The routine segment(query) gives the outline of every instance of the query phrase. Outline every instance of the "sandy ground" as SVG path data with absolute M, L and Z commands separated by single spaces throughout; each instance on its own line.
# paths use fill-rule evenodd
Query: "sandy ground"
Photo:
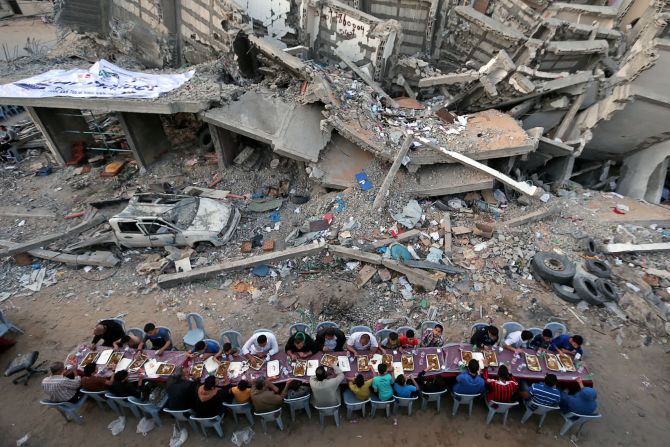
M 27 39 L 30 38 L 36 45 L 40 52 L 45 54 L 55 46 L 57 42 L 57 27 L 52 24 L 44 23 L 38 15 L 33 17 L 15 18 L 0 21 L 0 45 L 3 49 L 0 53 L 0 60 L 6 61 L 5 48 L 10 56 L 10 59 L 16 56 L 28 56 L 29 52 L 25 49 Z

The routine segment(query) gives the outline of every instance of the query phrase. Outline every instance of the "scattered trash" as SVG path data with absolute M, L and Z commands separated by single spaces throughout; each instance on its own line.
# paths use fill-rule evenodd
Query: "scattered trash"
M 28 433 L 16 441 L 16 446 L 19 447 L 20 447 L 27 443 L 30 438 L 30 433 Z
M 126 423 L 126 417 L 124 416 L 120 416 L 109 424 L 107 428 L 111 430 L 113 436 L 115 436 L 119 434 L 124 431 Z
M 238 447 L 241 447 L 242 445 L 246 445 L 250 444 L 254 436 L 254 432 L 250 427 L 245 428 L 245 429 L 233 432 L 233 434 L 230 441 Z
M 266 265 L 262 264 L 256 266 L 252 268 L 251 272 L 256 276 L 261 277 L 263 277 L 267 276 L 270 271 L 270 268 Z
M 360 187 L 363 191 L 366 191 L 373 188 L 373 187 L 367 176 L 367 174 L 363 172 L 358 172 L 355 176 L 357 182 Z
M 421 207 L 416 200 L 410 200 L 406 206 L 403 209 L 401 213 L 394 214 L 393 217 L 398 223 L 402 225 L 406 228 L 410 229 L 414 228 L 421 218 L 423 212 Z

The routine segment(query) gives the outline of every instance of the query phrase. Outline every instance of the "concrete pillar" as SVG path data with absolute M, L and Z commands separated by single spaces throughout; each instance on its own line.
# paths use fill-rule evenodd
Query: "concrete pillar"
M 617 188 L 617 192 L 624 195 L 639 199 L 644 199 L 651 203 L 659 203 L 661 198 L 661 194 L 665 181 L 670 153 L 670 141 L 665 141 L 653 145 L 648 148 L 634 153 L 624 159 Z
M 563 186 L 566 181 L 570 180 L 573 171 L 575 159 L 572 155 L 569 156 L 557 157 L 550 160 L 547 163 L 544 170 L 552 184 L 551 190 L 555 193 Z
M 146 169 L 169 149 L 169 142 L 166 135 L 159 114 L 142 113 L 120 112 L 118 115 L 120 124 L 124 131 L 127 142 L 133 153 L 136 160 L 142 168 Z
M 72 148 L 73 144 L 82 142 L 87 146 L 91 146 L 95 143 L 92 134 L 83 132 L 90 132 L 90 129 L 80 110 L 72 109 L 65 109 L 41 107 L 25 107 L 36 126 L 43 134 L 48 147 L 58 164 L 65 165 L 68 160 L 72 159 Z
M 222 168 L 231 166 L 235 158 L 239 152 L 239 144 L 236 135 L 232 132 L 226 129 L 211 124 L 208 124 L 213 143 L 218 159 L 219 167 Z

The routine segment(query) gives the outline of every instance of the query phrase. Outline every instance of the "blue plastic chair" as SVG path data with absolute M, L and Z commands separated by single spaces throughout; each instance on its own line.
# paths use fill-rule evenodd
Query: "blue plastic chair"
M 534 327 L 526 329 L 533 334 L 533 338 L 534 337 L 541 334 L 543 330 L 544 329 L 537 327 Z
M 279 429 L 282 431 L 284 430 L 284 426 L 283 422 L 281 418 L 281 413 L 282 409 L 280 407 L 279 409 L 269 412 L 260 413 L 254 412 L 254 415 L 260 417 L 264 433 L 267 433 L 267 422 L 275 422 Z
M 296 421 L 295 420 L 295 414 L 296 410 L 304 410 L 307 414 L 311 420 L 311 411 L 309 403 L 311 397 L 311 393 L 309 395 L 298 398 L 290 399 L 284 397 L 284 403 L 286 403 L 289 407 L 292 422 Z
M 498 339 L 503 339 L 509 334 L 513 332 L 519 331 L 523 331 L 525 329 L 523 325 L 517 322 L 505 322 L 502 326 L 503 331 L 503 335 Z
M 168 398 L 166 394 L 163 399 L 157 404 L 153 404 L 148 402 L 144 402 L 141 400 L 134 397 L 129 397 L 128 401 L 133 404 L 136 405 L 139 410 L 147 416 L 152 418 L 157 426 L 162 426 L 160 417 L 160 413 L 163 408 L 166 405 Z
M 225 331 L 220 334 L 220 343 L 222 346 L 227 342 L 231 343 L 232 348 L 239 349 L 241 346 L 240 340 L 242 335 L 237 331 L 229 330 L 230 331 Z
M 125 408 L 129 409 L 133 415 L 138 419 L 141 419 L 141 414 L 137 406 L 133 403 L 128 400 L 130 398 L 126 397 L 116 396 L 108 392 L 104 395 L 108 400 L 108 402 L 119 416 L 126 416 Z
M 145 333 L 142 329 L 134 327 L 127 330 L 125 332 L 139 338 L 140 341 L 142 341 L 145 335 Z
M 389 329 L 380 329 L 375 335 L 375 336 L 380 346 L 381 346 L 384 340 L 388 338 L 389 334 L 390 334 L 396 331 Z
M 206 338 L 207 336 L 204 326 L 204 320 L 202 316 L 197 313 L 189 313 L 186 318 L 188 325 L 188 330 L 187 334 L 183 338 L 183 342 L 186 347 L 193 347 L 197 342 L 202 340 Z
M 535 414 L 540 416 L 538 428 L 541 428 L 543 424 L 547 414 L 552 411 L 556 411 L 560 409 L 558 406 L 554 407 L 538 404 L 529 400 L 524 400 L 524 404 L 526 408 L 526 410 L 521 420 L 522 424 L 526 422 L 531 416 Z
M 393 413 L 396 414 L 399 407 L 403 407 L 407 408 L 408 412 L 408 416 L 412 416 L 413 405 L 416 400 L 418 400 L 418 395 L 417 397 L 405 398 L 395 396 L 395 401 L 393 407 Z
M 24 334 L 24 331 L 19 328 L 6 319 L 3 312 L 0 309 L 0 336 L 1 336 L 10 331 L 18 333 Z
M 469 409 L 468 415 L 471 416 L 472 414 L 473 404 L 475 399 L 481 395 L 479 394 L 475 394 L 471 395 L 467 394 L 461 394 L 452 392 L 453 400 L 454 403 L 452 411 L 452 416 L 456 416 L 458 409 L 461 405 L 468 405 Z
M 371 328 L 367 326 L 361 325 L 357 326 L 355 326 L 351 327 L 349 334 L 352 334 L 356 332 L 367 332 L 371 333 L 373 332 Z
M 238 403 L 223 403 L 224 407 L 230 410 L 236 425 L 238 424 L 238 415 L 244 415 L 247 419 L 250 426 L 254 426 L 254 419 L 252 415 L 252 407 L 250 402 L 242 404 Z
M 519 404 L 518 402 L 506 403 L 491 401 L 486 400 L 486 404 L 488 408 L 488 413 L 486 419 L 486 424 L 489 425 L 496 413 L 497 414 L 503 414 L 503 425 L 506 425 L 509 410 Z
M 310 326 L 304 323 L 295 323 L 290 326 L 289 331 L 289 335 L 293 335 L 298 332 L 303 332 L 307 334 L 311 333 L 310 332 Z
M 340 327 L 334 322 L 330 321 L 325 321 L 320 323 L 319 323 L 316 328 L 316 332 L 318 333 L 322 330 L 329 327 L 338 328 Z
M 565 422 L 560 431 L 560 436 L 563 436 L 571 430 L 575 425 L 577 428 L 576 436 L 579 436 L 584 425 L 588 422 L 602 417 L 600 413 L 593 415 L 582 415 L 571 412 L 566 413 L 561 413 L 562 417 L 564 418 Z
M 422 337 L 425 332 L 429 329 L 433 329 L 438 324 L 442 325 L 441 323 L 437 321 L 428 320 L 423 322 L 422 323 L 420 327 L 420 336 Z
M 194 432 L 198 430 L 197 429 L 193 421 L 189 417 L 194 411 L 190 409 L 186 410 L 171 410 L 163 407 L 163 412 L 170 414 L 175 420 L 176 427 L 181 430 L 182 426 L 181 422 L 187 422 L 191 427 Z
M 104 396 L 107 391 L 91 391 L 80 389 L 80 392 L 95 401 L 98 406 L 101 410 L 105 410 L 106 408 L 115 409 L 112 407 Z
M 199 418 L 194 416 L 190 416 L 189 419 L 195 424 L 199 425 L 201 431 L 206 438 L 207 434 L 206 428 L 214 428 L 217 434 L 221 438 L 225 437 L 223 432 L 222 423 L 224 415 L 223 414 L 214 417 L 206 418 Z
M 365 417 L 366 413 L 366 404 L 370 402 L 369 397 L 366 401 L 361 401 L 357 399 L 353 392 L 348 389 L 343 392 L 343 400 L 345 404 L 347 411 L 347 418 L 350 419 L 352 418 L 353 411 L 358 411 L 359 409 L 362 413 L 362 417 Z
M 394 331 L 397 332 L 399 336 L 403 336 L 406 335 L 407 331 L 410 330 L 416 331 L 413 327 L 405 326 L 401 326 Z M 415 334 L 415 338 L 417 336 L 416 332 Z M 418 335 L 418 338 L 420 338 L 420 335 Z
M 550 322 L 550 323 L 545 324 L 544 329 L 549 329 L 552 331 L 553 337 L 556 337 L 560 335 L 566 334 L 568 333 L 567 328 L 564 324 L 557 322 Z
M 313 406 L 319 413 L 319 417 L 321 426 L 324 427 L 324 421 L 325 417 L 333 416 L 336 425 L 339 429 L 340 423 L 340 416 L 339 412 L 340 404 L 335 406 L 323 407 Z
M 84 404 L 88 397 L 87 395 L 83 395 L 77 403 L 63 402 L 55 402 L 48 400 L 41 400 L 39 404 L 58 410 L 67 422 L 73 421 L 77 424 L 83 424 L 83 417 L 75 412 Z
M 440 414 L 441 406 L 442 396 L 448 393 L 448 390 L 445 389 L 444 391 L 432 393 L 428 393 L 421 391 L 420 393 L 421 401 L 421 407 L 422 411 L 425 411 L 429 402 L 436 402 L 437 409 L 437 413 Z
M 377 409 L 383 409 L 386 411 L 386 415 L 387 419 L 390 415 L 391 409 L 392 404 L 396 401 L 393 399 L 385 401 L 381 401 L 377 394 L 371 393 L 370 397 L 371 409 L 370 416 L 373 417 L 375 416 Z

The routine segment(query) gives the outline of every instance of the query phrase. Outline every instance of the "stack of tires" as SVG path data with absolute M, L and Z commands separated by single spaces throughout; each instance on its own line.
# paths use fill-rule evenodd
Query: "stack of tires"
M 611 269 L 605 262 L 598 260 L 588 260 L 585 264 L 585 269 L 589 274 L 578 274 L 575 264 L 565 256 L 549 252 L 538 252 L 534 257 L 531 263 L 531 268 L 536 276 L 551 283 L 552 290 L 558 297 L 571 304 L 576 304 L 583 300 L 592 305 L 603 306 L 606 301 L 618 301 L 618 294 L 615 284 L 609 280 L 611 273 Z

